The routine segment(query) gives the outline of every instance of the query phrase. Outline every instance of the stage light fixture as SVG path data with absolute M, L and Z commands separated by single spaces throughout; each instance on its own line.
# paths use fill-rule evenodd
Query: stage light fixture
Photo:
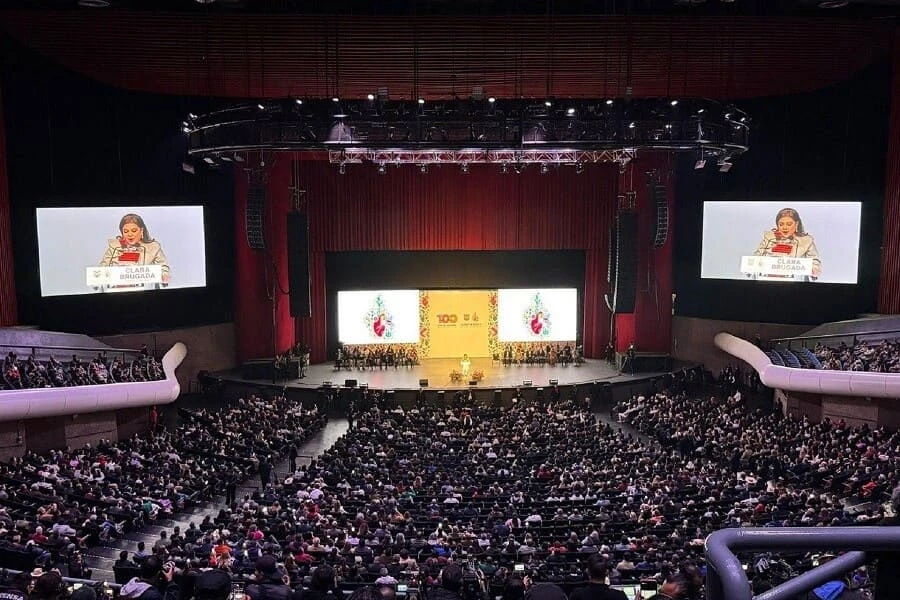
M 540 168 L 540 173 L 543 174 L 547 174 L 549 171 L 549 166 L 545 163 L 541 163 Z
M 346 173 L 346 163 L 340 163 L 339 166 L 339 174 L 341 175 L 345 175 Z
M 614 100 L 612 99 L 607 99 L 606 101 L 606 105 L 612 105 L 614 102 Z
M 215 157 L 224 162 L 233 162 L 233 160 L 232 156 L 228 155 L 218 155 Z
M 488 102 L 492 104 L 496 102 L 496 98 L 494 97 L 489 97 L 488 100 Z
M 546 107 L 551 107 L 553 104 L 554 103 L 550 100 L 545 100 L 544 104 L 545 104 Z
M 298 98 L 294 100 L 297 105 L 301 105 L 303 104 L 303 100 L 299 98 Z
M 677 99 L 673 99 L 670 103 L 671 106 L 677 106 L 679 101 Z
M 501 174 L 507 174 L 508 172 L 508 163 L 502 163 L 501 166 L 501 171 L 500 169 Z
M 265 106 L 261 103 L 258 103 L 257 106 L 258 109 L 261 110 L 265 110 Z
M 332 96 L 332 101 L 336 103 L 340 102 L 340 98 L 336 96 L 334 96 L 333 98 Z
M 195 165 L 189 162 L 185 161 L 183 162 L 182 163 L 182 170 L 187 173 L 193 175 L 197 172 L 196 171 Z
M 214 165 L 217 163 L 216 162 L 214 158 L 210 156 L 203 157 L 203 161 L 210 165 Z
M 427 174 L 428 172 L 428 165 L 425 163 L 423 163 L 419 165 L 419 169 L 422 174 Z
M 190 133 L 191 129 L 186 125 L 184 125 L 181 130 L 185 133 Z
M 375 100 L 375 95 L 371 93 L 370 92 L 367 96 L 367 98 L 370 102 L 371 101 Z
M 236 152 L 235 152 L 233 157 L 235 162 L 241 163 L 245 162 L 245 160 L 243 156 Z
M 385 175 L 386 173 L 386 166 L 384 163 L 380 163 L 377 168 L 378 173 L 381 175 Z
M 188 116 L 189 119 L 191 120 L 195 120 L 197 117 L 197 115 L 193 113 L 189 113 Z
M 425 103 L 425 99 L 420 97 L 417 101 L 419 105 L 421 105 Z
M 636 125 L 634 121 L 630 122 L 628 126 L 630 129 L 634 129 Z
M 571 107 L 569 107 L 566 112 L 567 115 L 570 116 L 574 116 L 576 111 L 575 112 L 575 108 Z
M 464 162 L 460 164 L 460 170 L 462 174 L 468 174 L 469 172 L 469 164 Z
M 701 158 L 696 161 L 695 166 L 694 165 L 695 170 L 700 170 L 706 167 L 706 160 L 703 158 Z
M 584 171 L 584 164 L 579 162 L 575 164 L 575 173 L 578 174 L 582 174 Z
M 724 157 L 726 158 L 719 159 L 717 163 L 720 172 L 725 173 L 729 172 L 733 165 L 730 161 L 730 157 Z

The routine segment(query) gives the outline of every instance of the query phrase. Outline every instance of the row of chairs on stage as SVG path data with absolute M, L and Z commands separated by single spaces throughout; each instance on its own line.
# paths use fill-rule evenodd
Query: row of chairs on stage
M 492 358 L 492 364 L 500 364 L 504 366 L 521 365 L 547 365 L 551 366 L 562 365 L 579 365 L 584 363 L 583 347 L 578 345 L 573 348 L 567 345 L 562 348 L 555 346 L 548 346 L 544 348 L 526 348 L 509 346 L 505 347 L 502 354 L 495 354 Z
M 395 350 L 389 346 L 387 349 L 381 348 L 374 349 L 346 348 L 339 348 L 334 363 L 334 370 L 369 370 L 407 367 L 411 367 L 419 364 L 417 352 L 414 348 L 402 348 Z

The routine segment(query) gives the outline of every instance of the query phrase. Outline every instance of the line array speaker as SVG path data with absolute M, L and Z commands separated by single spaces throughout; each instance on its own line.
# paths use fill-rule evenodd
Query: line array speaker
M 247 197 L 247 205 L 245 213 L 245 222 L 247 241 L 249 248 L 256 250 L 261 250 L 265 249 L 264 221 L 265 209 L 266 193 L 264 183 L 256 182 L 251 181 L 248 186 Z
M 666 243 L 669 229 L 669 214 L 666 195 L 667 191 L 666 187 L 661 185 L 652 185 L 650 189 L 655 207 L 656 219 L 656 228 L 653 242 L 653 246 L 657 248 L 661 247 Z
M 615 280 L 612 290 L 613 294 L 612 309 L 614 313 L 633 313 L 636 299 L 637 283 L 638 249 L 638 220 L 636 211 L 619 211 L 616 217 L 616 247 Z

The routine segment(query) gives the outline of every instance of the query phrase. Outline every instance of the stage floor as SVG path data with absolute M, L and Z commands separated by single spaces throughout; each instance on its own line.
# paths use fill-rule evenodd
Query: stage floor
M 317 389 L 327 382 L 341 387 L 347 379 L 355 379 L 359 385 L 366 384 L 373 389 L 418 390 L 420 379 L 428 379 L 428 390 L 445 390 L 468 389 L 468 381 L 451 382 L 449 375 L 452 370 L 460 370 L 459 361 L 454 359 L 427 359 L 419 366 L 368 370 L 335 370 L 332 363 L 313 365 L 307 368 L 305 378 L 279 381 L 278 384 L 293 388 Z M 588 360 L 579 366 L 518 365 L 504 366 L 487 358 L 472 358 L 471 371 L 482 370 L 485 376 L 476 386 L 481 389 L 520 387 L 527 379 L 535 387 L 547 387 L 551 379 L 557 380 L 560 386 L 579 385 L 605 381 L 614 384 L 651 378 L 663 373 L 639 373 L 635 375 L 619 374 L 613 366 L 602 360 Z M 213 374 L 225 380 L 272 385 L 272 380 L 243 380 L 238 370 Z

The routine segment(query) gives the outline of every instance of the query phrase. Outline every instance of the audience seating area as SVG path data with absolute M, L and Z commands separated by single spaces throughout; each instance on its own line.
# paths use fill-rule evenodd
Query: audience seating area
M 896 340 L 875 342 L 863 340 L 857 342 L 851 346 L 843 342 L 834 348 L 818 342 L 813 350 L 805 346 L 767 350 L 766 353 L 774 365 L 797 368 L 894 373 L 900 373 L 900 343 Z
M 213 414 L 207 411 L 181 411 L 181 424 L 176 428 L 117 442 L 106 440 L 93 447 L 54 451 L 45 456 L 30 453 L 0 465 L 0 567 L 30 571 L 34 566 L 67 568 L 71 577 L 89 577 L 89 573 L 77 570 L 82 550 L 97 545 L 109 544 L 126 533 L 163 520 L 201 500 L 208 500 L 224 492 L 230 483 L 242 481 L 256 472 L 273 457 L 287 453 L 289 446 L 300 444 L 324 425 L 326 418 L 315 410 L 305 410 L 281 396 L 266 400 L 251 396 Z M 249 431 L 257 431 L 261 435 L 245 435 Z
M 9 390 L 36 388 L 63 387 L 163 380 L 165 376 L 161 363 L 148 353 L 146 349 L 131 359 L 117 356 L 111 359 L 104 353 L 87 360 L 74 353 L 71 361 L 67 363 L 58 360 L 51 354 L 46 360 L 40 360 L 33 354 L 22 360 L 13 352 L 8 353 L 4 360 L 2 370 L 2 389 Z

